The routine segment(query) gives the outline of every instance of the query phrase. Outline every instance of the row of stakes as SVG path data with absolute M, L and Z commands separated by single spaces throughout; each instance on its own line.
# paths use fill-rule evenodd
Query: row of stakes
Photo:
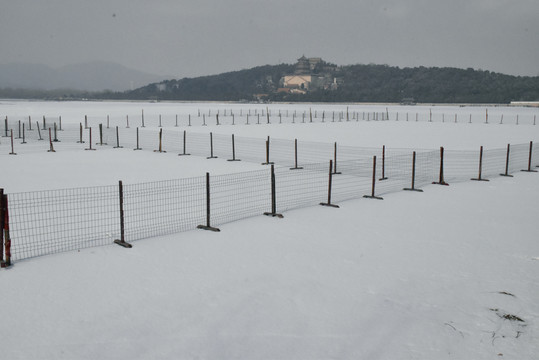
M 2 235 L 6 235 L 5 247 L 6 251 L 6 259 L 1 258 L 1 267 L 11 266 L 10 255 L 9 221 L 5 221 L 8 217 L 7 195 L 3 195 L 3 189 L 0 198 L 0 209 L 2 213 L 0 217 L 2 221 Z M 271 165 L 271 211 L 263 213 L 267 216 L 282 218 L 284 216 L 277 212 L 276 195 L 276 182 L 274 168 L 274 163 L 269 161 L 269 150 L 270 138 L 266 139 L 266 162 L 262 165 Z M 329 161 L 328 198 L 327 202 L 320 203 L 320 205 L 338 208 L 339 206 L 331 202 L 332 186 L 332 182 L 333 176 L 342 173 L 337 171 L 337 143 L 334 144 L 334 159 Z M 206 224 L 198 225 L 196 228 L 218 232 L 220 229 L 212 226 L 210 221 L 211 211 L 210 173 L 206 173 Z M 119 186 L 120 216 L 120 239 L 113 240 L 116 244 L 128 248 L 133 246 L 125 241 L 124 217 L 123 202 L 123 186 L 121 180 Z M 382 197 L 376 196 L 375 191 L 375 187 L 377 179 L 376 172 L 376 165 L 377 157 L 373 156 L 372 185 L 371 195 L 364 195 L 365 198 L 382 200 Z M 440 166 L 439 179 L 432 184 L 449 185 L 444 179 L 444 148 L 440 147 Z M 411 187 L 402 190 L 410 191 L 423 192 L 415 187 L 415 177 L 416 153 L 414 150 L 412 161 Z M 482 177 L 482 169 L 483 147 L 480 148 L 478 177 L 470 180 L 481 181 L 490 181 Z M 533 148 L 533 142 L 530 142 L 529 149 L 528 168 L 521 171 L 530 172 L 538 172 L 531 168 Z M 505 172 L 499 175 L 503 176 L 513 176 L 508 174 L 509 166 L 510 145 L 508 143 L 507 148 Z M 382 147 L 382 176 L 379 181 L 387 180 L 388 179 L 385 175 L 385 146 Z M 295 166 L 291 170 L 303 169 L 297 165 L 297 138 L 295 141 Z M 162 128 L 159 134 L 159 149 L 155 152 L 164 152 L 162 149 Z M 49 151 L 53 152 L 51 130 L 49 127 L 49 139 L 51 148 Z M 185 139 L 186 133 L 184 130 L 184 152 L 178 155 L 189 155 L 185 150 Z M 85 150 L 96 150 L 91 147 L 92 142 L 91 137 L 91 127 L 90 129 L 90 147 Z M 228 161 L 241 161 L 235 158 L 235 153 L 233 149 L 233 158 Z M 212 146 L 211 155 L 208 159 L 215 158 Z M 11 138 L 13 143 L 13 135 L 11 129 Z M 212 135 L 210 132 L 210 140 L 212 144 Z M 232 134 L 232 141 L 234 145 L 234 137 Z M 138 146 L 135 150 L 141 150 Z
M 346 121 L 354 120 L 359 121 L 359 112 L 353 112 L 351 117 L 348 109 L 346 113 L 342 112 L 338 112 L 338 122 L 342 122 L 346 117 Z M 379 120 L 381 116 L 381 121 L 389 120 L 389 113 L 386 108 L 386 112 L 372 112 L 372 120 Z M 363 113 L 362 120 L 371 121 L 371 112 Z M 265 114 L 266 120 L 266 124 L 271 124 L 270 118 L 271 114 L 268 109 Z M 5 122 L 5 137 L 7 137 L 8 125 L 8 119 L 6 115 Z M 489 124 L 489 119 L 488 108 L 485 111 L 485 123 Z M 219 110 L 215 115 L 216 125 L 221 125 L 219 118 Z M 250 125 L 249 118 L 251 116 L 250 111 L 246 114 L 246 120 L 245 125 Z M 206 115 L 202 113 L 202 126 L 207 126 L 206 119 Z M 235 125 L 235 116 L 231 109 L 229 114 L 232 118 L 232 125 Z M 256 123 L 261 125 L 260 118 L 261 114 L 254 112 L 257 119 Z M 29 115 L 28 122 L 28 130 L 32 131 L 32 125 L 31 118 Z M 313 113 L 311 109 L 309 111 L 309 122 L 313 123 Z M 144 114 L 142 110 L 141 127 L 145 127 Z M 432 110 L 429 110 L 429 118 L 428 122 L 433 122 Z M 62 120 L 60 115 L 59 120 L 59 131 L 62 131 Z M 302 123 L 305 123 L 306 117 L 305 110 L 302 114 Z M 282 115 L 280 109 L 278 115 L 280 125 L 282 122 Z M 514 124 L 519 125 L 519 115 L 517 113 Z M 46 130 L 46 119 L 43 115 L 43 130 Z M 295 123 L 296 116 L 296 111 L 294 111 L 292 117 L 292 123 Z M 504 115 L 502 114 L 500 118 L 499 124 L 504 124 Z M 159 114 L 159 123 L 158 127 L 162 127 L 162 116 Z M 188 118 L 188 126 L 192 126 L 191 117 L 189 113 Z M 129 117 L 127 114 L 126 119 L 126 128 L 129 128 Z M 458 123 L 458 115 L 454 113 L 454 123 Z M 107 128 L 110 128 L 110 117 L 107 115 Z M 85 128 L 88 129 L 88 119 L 85 115 Z M 415 121 L 419 122 L 419 115 L 416 111 L 415 116 Z M 178 115 L 176 115 L 175 127 L 179 127 L 178 120 Z M 322 122 L 325 122 L 325 110 L 322 113 Z M 332 112 L 332 122 L 335 122 L 335 112 Z M 399 114 L 397 111 L 395 120 L 399 122 Z M 21 122 L 19 119 L 19 137 L 20 139 Z M 468 123 L 472 123 L 472 114 L 470 114 Z M 536 116 L 534 114 L 533 125 L 536 125 Z M 314 119 L 318 118 L 316 109 L 314 113 Z M 409 121 L 409 114 L 407 111 L 406 116 L 406 121 Z M 442 114 L 442 122 L 445 122 L 445 114 Z M 289 113 L 287 109 L 285 117 L 289 118 Z M 211 109 L 207 115 L 211 117 Z M 200 118 L 200 109 L 197 114 Z M 244 115 L 240 111 L 240 117 Z M 36 124 L 38 129 L 39 131 L 39 124 Z M 264 111 L 262 115 L 264 118 Z M 225 110 L 225 116 L 227 116 Z
M 211 207 L 210 174 L 206 172 L 206 223 L 197 226 L 197 228 L 210 231 L 219 232 L 220 229 L 211 225 Z M 262 214 L 272 217 L 283 218 L 282 214 L 277 212 L 276 195 L 276 180 L 274 168 L 274 164 L 268 161 L 262 164 L 271 164 L 271 210 Z M 328 182 L 328 195 L 327 202 L 321 202 L 319 205 L 336 208 L 340 207 L 331 201 L 333 176 L 342 173 L 337 171 L 336 164 L 336 152 L 335 159 L 329 161 Z M 122 218 L 121 221 L 121 238 L 114 242 L 125 247 L 131 247 L 131 244 L 125 242 L 123 224 L 123 197 L 122 183 L 120 180 L 120 210 Z M 362 196 L 365 198 L 383 200 L 383 198 L 375 195 L 375 187 L 377 179 L 376 167 L 377 157 L 373 155 L 372 185 L 371 194 Z M 414 151 L 412 155 L 412 164 L 411 187 L 402 189 L 406 191 L 424 192 L 423 190 L 415 187 L 416 152 Z M 432 182 L 432 184 L 445 185 L 449 185 L 444 179 L 444 167 L 443 163 L 444 157 L 444 148 L 440 147 L 440 169 L 438 181 Z M 482 177 L 482 168 L 483 148 L 481 145 L 480 149 L 478 177 L 470 180 L 479 181 L 490 181 Z M 382 177 L 377 180 L 382 181 L 389 179 L 385 175 L 385 145 L 382 151 Z M 531 169 L 531 158 L 533 150 L 533 143 L 530 141 L 528 168 L 520 171 L 531 172 L 538 172 L 535 170 Z M 509 165 L 510 145 L 508 144 L 507 149 L 505 173 L 499 175 L 513 177 L 508 173 Z M 296 163 L 295 167 L 290 169 L 301 169 Z M 189 154 L 179 154 L 183 156 Z M 269 138 L 267 143 L 269 147 Z
M 48 152 L 55 152 L 53 142 L 59 142 L 57 135 L 57 127 L 55 122 L 53 129 L 49 128 L 49 148 Z M 266 161 L 263 165 L 274 164 L 269 160 L 270 150 L 270 137 L 268 136 L 266 142 Z M 528 167 L 527 171 L 531 171 L 531 162 L 534 142 L 530 141 L 529 150 Z M 483 152 L 483 146 L 480 147 L 479 168 L 480 168 L 478 178 L 472 180 L 482 180 L 481 175 Z M 186 150 L 187 139 L 185 129 L 183 132 L 183 152 L 177 155 L 189 155 Z M 232 133 L 232 158 L 228 161 L 241 161 L 235 157 L 235 137 Z M 207 159 L 217 158 L 213 152 L 213 135 L 210 131 L 210 155 Z M 161 153 L 165 152 L 162 146 L 162 129 L 159 130 L 159 144 L 158 149 L 153 151 Z M 510 144 L 507 145 L 506 168 L 504 176 L 510 176 L 507 174 L 509 162 Z M 334 148 L 334 174 L 336 174 L 337 160 L 337 144 L 335 141 Z M 298 152 L 297 141 L 295 138 L 295 165 L 293 169 L 302 169 L 298 166 L 297 157 Z M 11 150 L 10 155 L 15 155 L 14 146 L 13 129 L 10 130 L 11 146 Z M 84 150 L 97 150 L 92 147 L 92 127 L 89 128 L 89 147 Z M 107 145 L 103 140 L 103 129 L 102 124 L 99 125 L 100 135 L 100 141 L 97 145 Z M 119 128 L 116 126 L 116 146 L 113 148 L 124 148 L 120 145 L 119 136 Z M 133 150 L 142 150 L 139 145 L 139 130 L 137 127 L 136 132 L 136 148 Z M 83 127 L 81 122 L 80 127 L 80 140 L 76 143 L 84 143 L 83 138 Z M 443 148 L 441 148 L 441 159 L 442 163 L 440 167 L 443 170 Z M 385 146 L 383 146 L 382 157 L 385 164 Z M 443 185 L 443 174 L 440 174 L 440 181 Z M 23 128 L 23 144 L 27 142 L 24 141 L 24 125 Z M 415 171 L 415 152 L 413 162 Z M 51 133 L 54 128 L 54 139 Z M 39 140 L 43 140 L 40 132 Z M 382 171 L 386 168 L 383 164 Z M 385 180 L 384 174 L 381 180 Z

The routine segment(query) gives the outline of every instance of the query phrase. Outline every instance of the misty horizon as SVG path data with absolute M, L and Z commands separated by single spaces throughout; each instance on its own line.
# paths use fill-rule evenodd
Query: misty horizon
M 388 0 L 384 2 L 343 0 L 332 2 L 312 0 L 258 2 L 243 0 L 220 2 L 213 0 L 188 1 L 180 3 L 161 0 L 150 3 L 123 0 L 84 2 L 23 0 L 15 2 L 3 1 L 0 17 L 0 64 L 15 63 L 36 63 L 54 67 L 97 61 L 116 63 L 135 70 L 176 79 L 224 73 L 266 64 L 292 64 L 302 55 L 320 57 L 331 63 L 341 65 L 374 63 L 400 67 L 445 67 L 481 69 L 511 75 L 537 76 L 539 72 L 539 49 L 537 42 L 539 27 L 535 14 L 539 13 L 539 2 L 522 0 L 517 3 L 504 0 L 478 0 L 445 2 L 405 1 Z

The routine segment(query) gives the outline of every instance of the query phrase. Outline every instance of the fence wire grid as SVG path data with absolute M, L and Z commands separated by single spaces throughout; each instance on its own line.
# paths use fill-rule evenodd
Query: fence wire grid
M 109 127 L 94 128 L 90 143 L 90 128 L 72 126 L 49 128 L 45 127 L 48 138 L 40 142 L 37 132 L 38 121 L 34 126 L 28 139 L 42 147 L 41 142 L 79 147 L 100 146 L 134 148 L 150 151 L 160 150 L 203 157 L 215 156 L 259 163 L 275 162 L 275 174 L 276 210 L 280 212 L 327 202 L 330 195 L 332 204 L 372 194 L 374 177 L 376 195 L 383 195 L 411 187 L 413 163 L 412 149 L 377 149 L 278 139 L 260 139 L 236 137 L 233 144 L 231 136 L 212 134 L 186 133 L 178 129 L 148 128 L 134 128 L 119 130 Z M 8 194 L 12 260 L 22 260 L 39 256 L 109 244 L 121 237 L 119 186 L 109 186 Z M 207 210 L 206 177 L 192 178 L 123 185 L 123 203 L 125 238 L 127 242 L 186 231 L 206 223 Z M 272 188 L 270 168 L 266 167 L 261 170 L 210 177 L 211 225 L 216 226 L 267 212 L 272 208 Z M 539 149 L 531 143 L 512 145 L 505 149 L 485 149 L 480 160 L 480 151 L 444 151 L 443 174 L 445 182 L 458 182 L 480 177 L 485 179 L 533 168 L 539 165 Z M 441 150 L 416 150 L 414 184 L 418 188 L 440 180 Z M 331 192 L 328 185 L 330 177 L 332 181 Z

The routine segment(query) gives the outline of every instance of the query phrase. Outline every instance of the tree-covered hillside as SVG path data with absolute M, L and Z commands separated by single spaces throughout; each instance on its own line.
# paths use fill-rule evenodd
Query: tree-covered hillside
M 77 99 L 81 97 L 94 99 L 157 100 L 213 101 L 267 100 L 272 101 L 357 102 L 400 102 L 404 99 L 412 99 L 419 103 L 508 103 L 512 101 L 539 101 L 539 77 L 512 76 L 482 70 L 432 67 L 401 68 L 384 65 L 359 65 L 337 66 L 323 62 L 321 67 L 313 69 L 312 77 L 325 78 L 324 86 L 313 86 L 304 93 L 303 89 L 283 89 L 282 77 L 293 74 L 297 66 L 288 64 L 268 65 L 216 75 L 165 81 L 148 85 L 131 91 L 115 92 L 83 93 L 65 90 L 61 96 L 45 92 L 19 91 L 12 89 L 0 89 L 0 97 L 49 98 Z M 327 87 L 329 78 L 331 86 Z
M 274 66 L 267 65 L 247 70 L 226 73 L 218 75 L 167 81 L 157 84 L 152 84 L 123 94 L 126 98 L 135 99 L 190 100 L 220 100 L 225 101 L 252 100 L 261 94 L 267 95 L 263 99 L 274 101 L 362 102 L 399 102 L 406 98 L 412 98 L 418 102 L 455 103 L 508 103 L 512 101 L 539 101 L 539 77 L 531 77 L 513 76 L 473 69 L 441 68 L 401 68 L 384 65 L 355 65 L 336 67 L 330 75 L 340 80 L 337 89 L 316 89 L 303 94 L 295 93 L 277 92 L 280 79 L 285 75 L 293 73 L 295 66 L 283 64 Z

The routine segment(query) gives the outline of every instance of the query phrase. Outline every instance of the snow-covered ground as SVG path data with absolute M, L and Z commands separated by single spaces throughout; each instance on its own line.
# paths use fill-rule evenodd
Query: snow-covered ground
M 518 172 L 513 178 L 492 178 L 490 182 L 470 182 L 424 187 L 424 193 L 401 192 L 384 195 L 384 201 L 361 199 L 340 203 L 340 209 L 314 207 L 285 212 L 283 220 L 260 216 L 220 226 L 221 232 L 192 231 L 135 242 L 132 250 L 111 245 L 16 262 L 12 268 L 0 271 L 2 294 L 0 342 L 3 356 L 12 359 L 178 358 L 185 359 L 535 359 L 539 351 L 539 245 L 536 222 L 539 197 L 539 174 Z M 61 116 L 65 124 L 97 119 L 123 119 L 128 113 L 133 123 L 144 109 L 146 122 L 155 127 L 158 114 L 172 126 L 178 113 L 183 130 L 188 113 L 192 115 L 194 131 L 316 141 L 357 146 L 418 148 L 477 149 L 480 145 L 495 148 L 539 139 L 539 126 L 532 126 L 537 109 L 488 107 L 489 124 L 485 124 L 486 107 L 409 107 L 351 104 L 348 111 L 390 114 L 390 121 L 320 122 L 320 112 L 346 112 L 347 105 L 303 104 L 271 104 L 272 123 L 258 125 L 230 124 L 230 117 L 221 116 L 222 125 L 202 126 L 197 112 L 266 110 L 266 105 L 189 103 L 57 103 L 0 101 L 0 116 L 16 120 Z M 132 183 L 202 175 L 207 171 L 222 173 L 260 169 L 259 164 L 163 154 L 122 149 L 85 152 L 81 148 L 55 152 L 28 152 L 13 157 L 2 151 L 0 185 L 9 192 L 115 184 L 119 178 Z M 274 116 L 277 111 L 318 112 L 315 122 L 278 124 Z M 2 149 L 6 149 L 5 139 L 0 139 Z

